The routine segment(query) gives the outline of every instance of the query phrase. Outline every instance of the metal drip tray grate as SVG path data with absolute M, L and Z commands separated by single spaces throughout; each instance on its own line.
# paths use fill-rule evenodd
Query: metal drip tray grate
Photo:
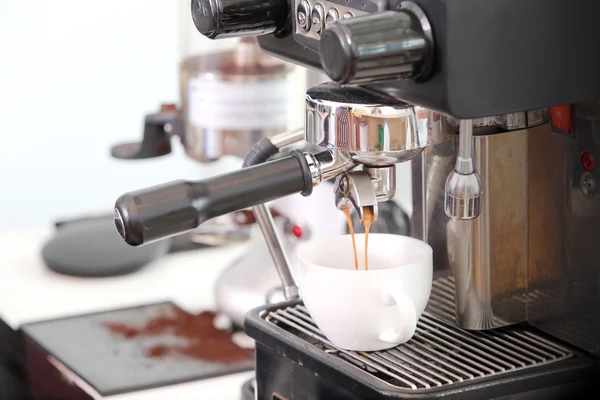
M 455 281 L 453 275 L 436 279 L 433 285 L 427 309 L 432 314 L 446 321 L 452 322 L 456 322 L 455 309 Z M 489 328 L 510 325 L 508 321 L 502 317 L 503 315 L 514 316 L 524 316 L 526 312 L 527 302 L 527 297 L 524 293 L 521 295 L 514 295 L 508 296 L 496 301 L 493 307 L 495 314 L 489 322 L 480 324 L 479 328 Z M 535 291 L 528 295 L 542 297 L 545 299 L 550 297 L 553 293 L 543 293 L 539 291 Z
M 551 341 L 525 328 L 502 328 L 491 331 L 470 332 L 445 324 L 429 313 L 424 313 L 419 322 L 416 333 L 408 343 L 389 350 L 369 353 L 341 350 L 332 345 L 316 326 L 305 307 L 300 304 L 279 309 L 274 309 L 263 316 L 265 320 L 319 348 L 326 352 L 338 357 L 394 387 L 417 391 L 425 389 L 439 388 L 467 381 L 473 383 L 486 378 L 546 365 L 573 357 L 573 353 L 566 348 Z

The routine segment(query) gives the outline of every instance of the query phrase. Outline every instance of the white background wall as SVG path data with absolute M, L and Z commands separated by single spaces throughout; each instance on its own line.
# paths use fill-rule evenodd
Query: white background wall
M 173 154 L 163 158 L 140 161 L 120 161 L 110 158 L 110 146 L 116 143 L 140 138 L 144 114 L 155 110 L 161 102 L 178 102 L 178 63 L 180 55 L 190 44 L 181 40 L 179 21 L 188 21 L 180 9 L 187 12 L 189 0 L 105 0 L 93 3 L 79 0 L 1 0 L 0 8 L 0 231 L 39 226 L 59 218 L 99 212 L 110 212 L 115 199 L 123 192 L 178 178 L 191 178 L 216 173 L 230 168 L 239 162 L 228 160 L 209 166 L 200 166 L 186 159 L 178 146 Z M 193 45 L 202 47 L 208 41 L 194 41 Z
M 105 0 L 93 3 L 79 0 L 1 0 L 0 9 L 0 230 L 23 228 L 42 225 L 59 217 L 91 212 L 110 212 L 117 196 L 126 191 L 181 177 L 192 177 L 212 171 L 215 167 L 203 169 L 183 157 L 181 149 L 164 158 L 133 162 L 118 161 L 110 157 L 110 146 L 117 142 L 140 138 L 144 113 L 153 111 L 162 102 L 178 101 L 178 65 L 180 48 L 177 1 L 171 0 Z

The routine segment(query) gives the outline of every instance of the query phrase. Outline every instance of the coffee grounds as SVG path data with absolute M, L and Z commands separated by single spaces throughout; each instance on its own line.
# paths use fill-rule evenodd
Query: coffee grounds
M 169 345 L 161 344 L 155 345 L 145 350 L 145 355 L 150 358 L 163 358 L 169 356 L 180 356 L 205 361 L 215 362 L 223 364 L 232 364 L 253 360 L 254 350 L 246 349 L 240 347 L 233 342 L 230 332 L 214 327 L 215 312 L 204 312 L 196 315 L 187 313 L 179 308 L 173 307 L 170 315 L 161 315 L 149 321 L 141 327 L 137 327 L 121 323 L 106 323 L 105 325 L 112 333 L 127 339 L 133 339 L 141 337 L 151 337 L 168 334 L 173 335 L 185 341 L 184 345 Z
M 150 347 L 145 353 L 148 357 L 153 358 L 161 358 L 165 356 L 170 353 L 170 349 L 166 346 L 164 345 L 157 345 Z
M 133 338 L 139 334 L 139 333 L 138 329 L 122 324 L 111 323 L 107 323 L 106 326 L 114 333 L 129 339 L 129 338 Z

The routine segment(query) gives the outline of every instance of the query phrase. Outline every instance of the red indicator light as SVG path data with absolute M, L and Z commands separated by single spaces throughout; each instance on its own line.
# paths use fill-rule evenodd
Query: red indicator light
M 301 227 L 297 225 L 295 225 L 292 229 L 292 231 L 293 235 L 297 238 L 301 238 L 303 234 L 303 231 Z
M 585 170 L 589 172 L 593 171 L 595 168 L 595 159 L 593 155 L 588 151 L 584 151 L 581 158 L 582 165 Z
M 571 133 L 571 123 L 572 109 L 571 105 L 564 105 L 562 106 L 549 107 L 549 111 L 551 120 L 551 124 L 553 128 L 557 129 L 562 132 Z
M 160 111 L 163 112 L 177 111 L 177 107 L 176 105 L 171 103 L 166 103 L 168 104 L 162 104 L 161 107 Z

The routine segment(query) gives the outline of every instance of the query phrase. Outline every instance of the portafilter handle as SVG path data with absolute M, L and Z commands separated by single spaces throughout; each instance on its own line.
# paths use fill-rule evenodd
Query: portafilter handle
M 202 223 L 212 218 L 267 202 L 296 193 L 301 193 L 306 196 L 310 194 L 313 186 L 310 168 L 303 153 L 296 151 L 290 156 L 201 181 L 190 181 L 180 180 L 124 194 L 116 202 L 114 210 L 115 225 L 120 234 L 129 245 L 138 246 L 196 229 Z

